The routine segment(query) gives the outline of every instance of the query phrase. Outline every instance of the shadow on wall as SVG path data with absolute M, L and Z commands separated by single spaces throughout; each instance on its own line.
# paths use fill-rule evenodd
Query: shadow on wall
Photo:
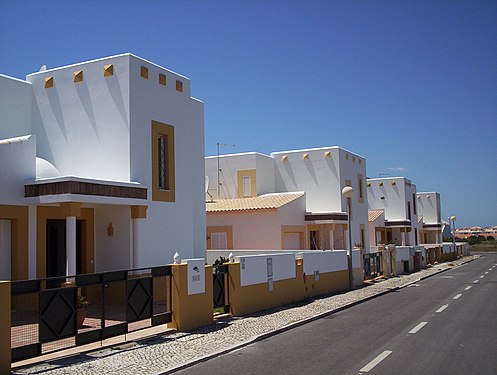
M 61 131 L 67 143 L 68 140 L 66 128 L 61 106 L 60 99 L 57 89 L 57 87 L 47 90 L 47 96 L 53 113 Z
M 110 77 L 106 77 L 105 81 L 107 85 L 110 94 L 114 102 L 124 124 L 129 130 L 129 123 L 125 105 L 122 92 L 118 78 L 115 75 Z
M 98 129 L 95 117 L 94 111 L 86 81 L 84 81 L 77 84 L 76 85 L 77 90 L 80 101 L 91 125 L 98 140 L 99 138 Z

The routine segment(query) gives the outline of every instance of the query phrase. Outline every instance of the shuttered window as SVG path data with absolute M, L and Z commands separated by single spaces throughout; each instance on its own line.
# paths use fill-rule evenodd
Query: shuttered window
M 215 233 L 211 233 L 211 249 L 214 250 L 226 250 L 227 248 L 227 236 L 226 232 L 219 232 Z

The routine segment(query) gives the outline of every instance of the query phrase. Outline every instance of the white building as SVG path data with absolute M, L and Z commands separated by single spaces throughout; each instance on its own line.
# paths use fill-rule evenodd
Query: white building
M 366 162 L 363 157 L 338 147 L 319 148 L 276 152 L 266 155 L 255 153 L 236 154 L 206 157 L 205 161 L 206 173 L 211 183 L 206 200 L 233 199 L 259 196 L 271 193 L 305 192 L 305 207 L 300 208 L 300 215 L 292 211 L 292 230 L 278 242 L 264 242 L 265 236 L 257 235 L 266 232 L 265 220 L 260 220 L 257 227 L 251 226 L 250 236 L 258 236 L 258 245 L 264 249 L 287 249 L 290 242 L 294 245 L 300 244 L 301 249 L 348 249 L 347 228 L 347 200 L 342 195 L 343 186 L 351 186 L 354 190 L 354 196 L 351 201 L 352 210 L 351 219 L 352 243 L 362 248 L 369 245 L 367 228 L 368 222 L 368 214 L 365 182 L 366 170 Z M 220 227 L 233 225 L 233 213 L 224 214 L 209 212 L 209 202 L 207 207 L 207 231 L 211 232 L 210 226 Z M 249 246 L 237 242 L 237 236 L 246 237 L 247 226 L 237 219 L 238 226 L 232 228 L 233 242 L 245 249 Z M 277 231 L 278 235 L 285 232 L 284 228 Z M 305 239 L 300 240 L 296 233 Z M 290 225 L 285 221 L 282 226 Z
M 1 278 L 19 279 L 142 267 L 169 263 L 177 250 L 184 258 L 205 256 L 204 148 L 203 103 L 191 97 L 189 79 L 131 54 L 115 56 L 29 74 L 25 81 L 0 75 L 0 230 Z
M 375 178 L 367 180 L 367 195 L 368 205 L 370 210 L 384 210 L 385 225 L 384 234 L 377 227 L 375 230 L 375 242 L 381 237 L 381 243 L 392 243 L 399 246 L 414 246 L 419 244 L 418 235 L 419 229 L 416 192 L 416 186 L 409 180 L 403 177 L 395 177 L 391 178 Z M 374 222 L 373 225 L 378 226 Z
M 441 213 L 440 194 L 437 192 L 422 192 L 417 194 L 417 200 L 418 214 L 421 219 L 422 228 L 420 228 L 420 242 L 424 244 L 442 244 L 442 228 Z

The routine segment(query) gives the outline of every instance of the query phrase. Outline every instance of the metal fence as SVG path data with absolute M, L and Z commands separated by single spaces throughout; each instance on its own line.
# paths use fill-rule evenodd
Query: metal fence
M 216 309 L 223 308 L 224 313 L 229 313 L 229 289 L 227 288 L 228 278 L 228 265 L 219 265 L 214 268 L 213 277 L 213 307 Z
M 12 361 L 18 361 L 55 351 L 99 341 L 112 337 L 170 322 L 172 317 L 171 294 L 171 265 L 166 266 L 128 270 L 12 282 L 11 292 L 12 304 L 11 335 Z

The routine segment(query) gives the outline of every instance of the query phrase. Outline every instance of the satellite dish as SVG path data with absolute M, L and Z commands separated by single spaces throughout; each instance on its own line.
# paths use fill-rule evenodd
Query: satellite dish
M 46 71 L 47 70 L 47 66 L 46 65 L 42 65 L 39 70 L 39 72 Z
M 205 179 L 205 194 L 209 193 L 208 192 L 209 186 L 209 178 L 206 174 Z

